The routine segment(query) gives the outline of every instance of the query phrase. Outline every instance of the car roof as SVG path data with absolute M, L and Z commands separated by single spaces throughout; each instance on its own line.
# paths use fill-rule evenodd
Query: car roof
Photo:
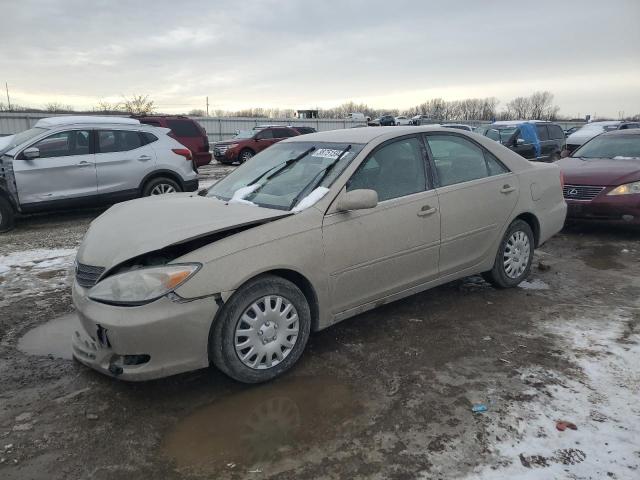
M 607 132 L 604 133 L 598 136 L 613 136 L 634 135 L 640 135 L 640 128 L 636 128 L 634 129 L 630 129 L 614 130 Z
M 379 137 L 386 135 L 392 137 L 430 131 L 441 131 L 443 127 L 390 126 L 386 127 L 367 127 L 332 130 L 307 134 L 303 136 L 294 137 L 284 140 L 286 142 L 308 142 L 313 141 L 324 142 L 347 143 L 354 143 L 365 144 Z
M 44 118 L 37 121 L 34 127 L 54 127 L 66 125 L 70 125 L 83 124 L 83 125 L 100 123 L 98 124 L 133 124 L 137 125 L 141 124 L 138 120 L 126 117 L 108 116 L 86 116 L 66 115 L 64 116 L 60 116 Z

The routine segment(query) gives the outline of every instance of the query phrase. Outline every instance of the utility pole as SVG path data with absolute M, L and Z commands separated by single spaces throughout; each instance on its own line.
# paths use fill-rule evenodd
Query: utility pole
M 8 110 L 11 111 L 11 106 L 9 92 L 8 88 L 8 84 L 9 83 L 5 82 L 6 96 L 7 96 Z
M 208 95 L 206 98 L 206 116 L 209 117 L 209 104 Z

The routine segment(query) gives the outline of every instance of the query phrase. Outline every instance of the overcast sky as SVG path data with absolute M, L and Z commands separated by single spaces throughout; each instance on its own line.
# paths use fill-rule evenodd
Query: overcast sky
M 512 98 L 539 90 L 551 90 L 563 115 L 593 114 L 617 117 L 622 110 L 626 115 L 640 113 L 640 0 L 602 0 L 509 2 L 499 1 L 354 1 L 350 0 L 198 1 L 58 1 L 0 0 L 2 23 L 0 46 L 0 82 L 8 82 L 13 103 L 40 107 L 51 101 L 89 109 L 102 100 L 116 102 L 124 95 L 149 94 L 164 112 L 184 112 L 204 106 L 207 95 L 212 109 L 236 109 L 248 107 L 306 108 L 334 106 L 350 99 L 381 108 L 406 108 L 438 96 L 450 100 L 472 97 L 496 96 L 503 105 Z

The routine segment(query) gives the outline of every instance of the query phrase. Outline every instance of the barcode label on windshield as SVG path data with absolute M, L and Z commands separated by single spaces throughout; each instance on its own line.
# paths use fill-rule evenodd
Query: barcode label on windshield
M 338 158 L 342 152 L 342 150 L 331 149 L 327 149 L 323 148 L 324 149 L 319 149 L 315 150 L 312 154 L 313 157 L 320 157 L 324 158 L 333 159 L 334 160 Z M 343 158 L 347 156 L 349 154 L 348 153 L 344 155 L 343 154 Z

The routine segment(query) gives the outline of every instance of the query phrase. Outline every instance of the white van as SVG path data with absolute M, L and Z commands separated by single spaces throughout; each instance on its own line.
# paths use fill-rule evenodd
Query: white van
M 353 113 L 348 113 L 345 118 L 345 119 L 349 120 L 358 121 L 370 121 L 370 117 L 365 117 L 364 113 L 351 112 Z

